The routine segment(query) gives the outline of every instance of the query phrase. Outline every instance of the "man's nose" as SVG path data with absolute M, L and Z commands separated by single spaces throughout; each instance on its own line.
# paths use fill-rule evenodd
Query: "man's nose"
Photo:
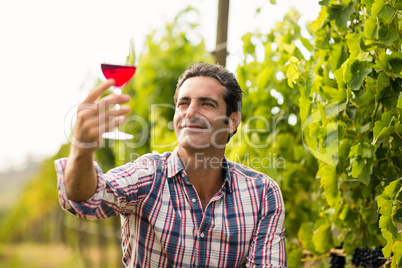
M 187 110 L 186 111 L 186 115 L 185 113 L 186 118 L 190 119 L 194 117 L 197 113 L 197 106 L 194 102 L 190 103 Z

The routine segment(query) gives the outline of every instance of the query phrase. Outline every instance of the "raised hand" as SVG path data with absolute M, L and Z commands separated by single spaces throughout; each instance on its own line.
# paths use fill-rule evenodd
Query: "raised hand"
M 94 89 L 84 100 L 78 107 L 77 114 L 77 121 L 75 129 L 73 133 L 72 145 L 78 149 L 83 149 L 92 151 L 99 148 L 103 133 L 111 130 L 121 125 L 125 120 L 125 115 L 130 112 L 130 107 L 126 106 L 122 106 L 119 110 L 114 109 L 115 105 L 129 102 L 129 96 L 125 94 L 121 95 L 116 95 L 114 94 L 101 98 L 100 97 L 108 88 L 114 85 L 114 79 L 110 79 L 96 86 Z
M 99 148 L 103 133 L 121 125 L 125 120 L 125 116 L 131 109 L 125 106 L 118 110 L 113 109 L 115 105 L 125 103 L 129 101 L 129 95 L 117 95 L 113 94 L 100 98 L 101 94 L 114 84 L 114 80 L 110 79 L 96 86 L 94 89 L 78 107 L 77 116 L 77 121 L 73 138 L 71 141 L 70 153 L 65 170 L 64 182 L 67 195 L 72 200 L 78 202 L 84 201 L 91 197 L 95 191 L 97 186 L 97 178 L 93 162 L 94 151 Z

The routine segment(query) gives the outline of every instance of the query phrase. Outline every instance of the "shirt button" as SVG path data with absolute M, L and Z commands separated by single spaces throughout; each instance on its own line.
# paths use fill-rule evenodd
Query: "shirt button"
M 205 236 L 204 232 L 203 234 L 202 232 L 200 235 L 201 238 L 204 238 Z
M 196 201 L 196 199 L 194 198 L 191 200 L 194 204 Z

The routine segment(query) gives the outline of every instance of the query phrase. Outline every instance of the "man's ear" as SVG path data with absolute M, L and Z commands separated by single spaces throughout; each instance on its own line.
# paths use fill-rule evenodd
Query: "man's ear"
M 232 112 L 232 113 L 229 118 L 229 125 L 230 133 L 232 133 L 236 131 L 241 122 L 241 114 L 238 110 L 237 112 Z

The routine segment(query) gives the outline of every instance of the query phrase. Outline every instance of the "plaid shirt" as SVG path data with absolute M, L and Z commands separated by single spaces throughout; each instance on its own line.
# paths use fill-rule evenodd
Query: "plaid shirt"
M 99 167 L 95 162 L 98 179 L 98 185 L 94 196 L 85 202 L 79 203 L 68 200 L 65 190 L 63 175 L 67 159 L 60 159 L 55 162 L 58 178 L 59 199 L 61 207 L 80 218 L 91 219 L 102 219 L 120 214 L 122 222 L 122 235 L 123 263 L 128 267 L 286 267 L 286 256 L 284 232 L 285 211 L 281 192 L 277 184 L 269 177 L 242 165 L 224 159 L 225 180 L 221 188 L 210 201 L 203 212 L 201 201 L 194 187 L 187 179 L 186 172 L 176 152 L 144 155 L 132 163 L 113 169 L 104 175 Z

